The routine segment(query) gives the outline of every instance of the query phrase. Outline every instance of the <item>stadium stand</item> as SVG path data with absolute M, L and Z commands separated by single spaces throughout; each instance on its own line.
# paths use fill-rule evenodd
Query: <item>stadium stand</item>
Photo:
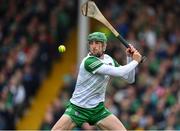
M 61 56 L 58 54 L 57 49 L 58 45 L 66 40 L 69 32 L 76 23 L 76 21 L 71 21 L 76 19 L 77 9 L 76 5 L 77 1 L 53 0 L 38 0 L 40 1 L 32 0 L 25 1 L 23 0 L 1 0 L 0 3 L 0 46 L 0 129 L 5 130 L 9 129 L 10 130 L 16 129 L 16 124 L 19 119 L 24 116 L 25 111 L 29 108 L 34 97 L 40 89 L 43 80 L 48 77 L 51 73 L 52 67 L 54 62 L 61 60 Z

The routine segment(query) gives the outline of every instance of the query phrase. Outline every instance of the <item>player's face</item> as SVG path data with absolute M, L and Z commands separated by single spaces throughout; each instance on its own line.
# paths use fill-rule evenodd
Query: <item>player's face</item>
M 91 55 L 93 55 L 97 57 L 98 57 L 102 56 L 104 51 L 103 50 L 104 47 L 102 46 L 106 45 L 99 41 L 90 41 L 89 44 L 90 51 Z

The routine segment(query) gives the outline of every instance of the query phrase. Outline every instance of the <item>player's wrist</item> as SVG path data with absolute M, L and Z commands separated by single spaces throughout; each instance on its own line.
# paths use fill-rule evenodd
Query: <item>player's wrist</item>
M 126 53 L 127 58 L 128 57 L 132 57 L 132 55 L 128 53 Z

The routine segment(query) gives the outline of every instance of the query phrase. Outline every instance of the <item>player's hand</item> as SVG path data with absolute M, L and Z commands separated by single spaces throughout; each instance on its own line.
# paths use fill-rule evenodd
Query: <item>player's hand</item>
M 134 52 L 137 50 L 130 44 L 129 45 L 130 47 L 126 49 L 126 54 L 128 57 L 132 57 Z
M 134 51 L 132 58 L 134 59 L 132 60 L 136 60 L 139 64 L 141 61 L 142 57 L 140 53 L 136 50 L 135 49 L 135 53 Z

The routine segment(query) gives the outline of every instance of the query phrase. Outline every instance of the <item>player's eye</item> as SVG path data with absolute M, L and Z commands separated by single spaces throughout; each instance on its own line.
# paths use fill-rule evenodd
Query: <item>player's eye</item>
M 98 45 L 102 43 L 101 41 L 91 41 L 90 40 L 89 45 L 92 45 L 94 43 L 96 45 Z

